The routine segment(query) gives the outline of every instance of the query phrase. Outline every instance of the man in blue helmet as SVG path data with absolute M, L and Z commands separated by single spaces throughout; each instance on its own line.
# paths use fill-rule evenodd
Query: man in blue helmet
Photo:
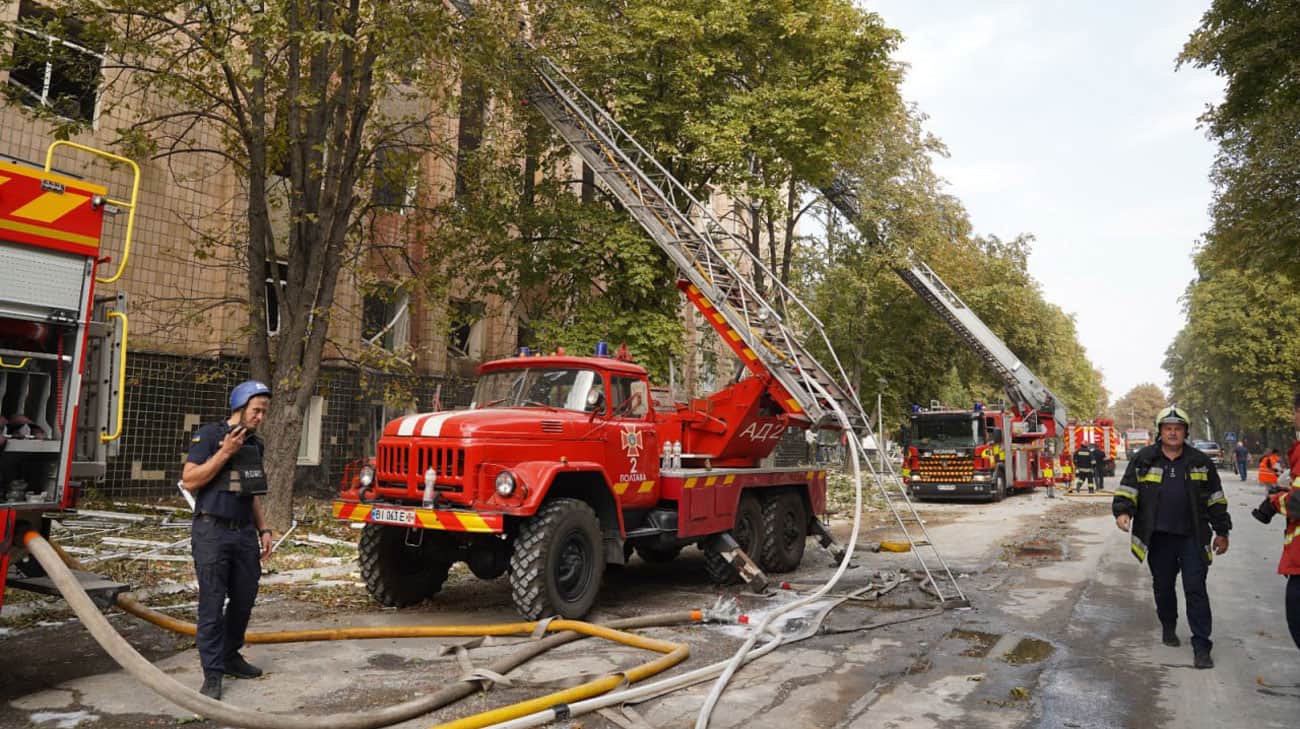
M 1186 444 L 1190 421 L 1184 410 L 1172 405 L 1157 415 L 1158 442 L 1140 449 L 1130 461 L 1111 504 L 1118 528 L 1130 533 L 1130 549 L 1139 560 L 1146 560 L 1153 578 L 1153 591 L 1164 644 L 1175 648 L 1181 644 L 1176 632 L 1179 605 L 1174 585 L 1181 574 L 1195 668 L 1212 669 L 1212 616 L 1206 581 L 1212 557 L 1227 552 L 1232 521 L 1217 469 L 1209 456 Z
M 267 527 L 260 500 L 267 486 L 263 463 L 264 445 L 255 433 L 266 417 L 271 399 L 270 387 L 259 381 L 247 381 L 235 387 L 230 395 L 228 419 L 203 426 L 194 433 L 182 475 L 183 488 L 195 495 L 195 513 L 192 528 L 192 550 L 199 587 L 197 633 L 196 640 L 204 673 L 203 694 L 219 700 L 222 694 L 223 675 L 254 679 L 263 673 L 239 654 L 258 589 L 261 561 L 271 553 L 271 530 Z

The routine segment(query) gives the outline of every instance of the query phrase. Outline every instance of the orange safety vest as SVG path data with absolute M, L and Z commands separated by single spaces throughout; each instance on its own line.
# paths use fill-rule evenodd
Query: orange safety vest
M 1280 456 L 1273 454 L 1264 457 L 1260 462 L 1258 474 L 1258 479 L 1261 484 L 1276 484 L 1278 481 L 1278 464 L 1280 460 Z

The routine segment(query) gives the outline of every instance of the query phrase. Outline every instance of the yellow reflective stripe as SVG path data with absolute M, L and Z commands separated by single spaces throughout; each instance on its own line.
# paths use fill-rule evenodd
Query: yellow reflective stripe
M 1136 505 L 1138 502 L 1138 495 L 1137 490 L 1133 487 L 1125 485 L 1120 485 L 1115 492 L 1116 496 L 1128 499 Z
M 1197 481 L 1208 481 L 1208 473 L 1200 473 L 1194 472 L 1189 474 L 1190 480 Z
M 1284 546 L 1290 545 L 1295 538 L 1300 535 L 1300 524 L 1297 524 L 1291 531 L 1285 532 L 1284 541 Z
M 1227 500 L 1224 492 L 1222 490 L 1212 493 L 1207 500 L 1207 506 L 1212 506 L 1218 504 L 1227 505 Z
M 1287 507 L 1290 495 L 1294 492 L 1289 492 L 1282 495 L 1278 500 L 1278 513 L 1284 516 L 1288 516 Z
M 1161 473 L 1157 472 L 1138 476 L 1137 479 L 1140 482 L 1161 483 L 1162 479 Z
M 1131 537 L 1131 551 L 1140 561 L 1144 561 L 1147 554 L 1147 550 L 1146 545 L 1136 536 Z

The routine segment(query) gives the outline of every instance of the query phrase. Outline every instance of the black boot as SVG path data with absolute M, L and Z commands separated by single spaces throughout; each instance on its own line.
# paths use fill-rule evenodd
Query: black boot
M 225 659 L 225 666 L 224 670 L 225 674 L 238 678 L 245 679 L 250 679 L 257 678 L 263 675 L 263 671 L 259 668 L 249 663 L 238 653 L 235 653 Z
M 1209 669 L 1214 667 L 1214 664 L 1209 649 L 1194 649 L 1194 666 L 1198 669 Z
M 222 675 L 218 673 L 209 673 L 205 672 L 204 682 L 200 690 L 201 694 L 215 700 L 220 701 L 222 697 Z
M 1176 633 L 1176 629 L 1174 625 L 1162 625 L 1162 641 L 1165 646 L 1176 647 L 1180 646 L 1181 642 Z

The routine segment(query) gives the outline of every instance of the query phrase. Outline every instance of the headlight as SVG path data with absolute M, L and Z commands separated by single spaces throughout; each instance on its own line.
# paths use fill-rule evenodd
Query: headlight
M 369 465 L 365 465 L 360 470 L 358 478 L 360 484 L 363 488 L 368 487 L 374 483 L 375 477 L 375 471 L 373 467 Z
M 508 497 L 515 491 L 516 485 L 516 480 L 513 474 L 508 471 L 503 471 L 495 478 L 495 489 L 498 495 L 504 497 Z

